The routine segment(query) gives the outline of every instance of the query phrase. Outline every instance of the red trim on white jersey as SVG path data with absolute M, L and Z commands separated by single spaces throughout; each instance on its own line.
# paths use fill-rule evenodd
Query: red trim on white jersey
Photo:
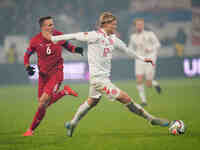
M 114 43 L 113 39 L 111 38 L 108 39 L 111 45 L 115 44 Z
M 106 33 L 103 31 L 102 30 L 100 27 L 98 30 L 98 33 L 100 33 L 104 35 L 104 37 L 106 37 Z
M 97 32 L 103 34 L 106 39 L 106 34 L 104 30 L 100 28 L 99 28 Z M 112 46 L 114 43 L 113 39 L 109 36 L 108 37 L 110 38 L 107 38 Z

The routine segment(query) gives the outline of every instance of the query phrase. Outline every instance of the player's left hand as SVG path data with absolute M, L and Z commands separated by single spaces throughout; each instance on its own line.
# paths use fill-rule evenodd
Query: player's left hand
M 81 54 L 79 55 L 83 56 L 83 48 L 81 47 L 76 47 L 75 50 L 75 52 Z
M 29 76 L 33 76 L 35 72 L 35 68 L 32 66 L 28 66 L 27 65 L 26 70 Z
M 149 63 L 153 64 L 151 65 L 154 66 L 155 66 L 154 61 L 153 63 L 152 59 L 148 58 L 146 58 L 145 57 L 144 62 Z

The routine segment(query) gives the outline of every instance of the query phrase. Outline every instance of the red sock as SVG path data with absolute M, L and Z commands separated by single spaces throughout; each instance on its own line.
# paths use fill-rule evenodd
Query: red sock
M 66 95 L 64 91 L 65 90 L 62 90 L 58 93 L 54 93 L 52 96 L 51 100 L 48 105 L 49 106 L 57 101 L 65 95 Z
M 37 127 L 40 123 L 41 121 L 44 117 L 46 112 L 46 108 L 42 107 L 39 107 L 35 115 L 31 125 L 30 129 L 33 130 L 36 128 L 37 128 Z

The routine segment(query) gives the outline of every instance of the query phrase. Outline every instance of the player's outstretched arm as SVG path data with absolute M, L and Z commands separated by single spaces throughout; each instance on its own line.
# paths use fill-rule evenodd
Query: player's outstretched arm
M 119 39 L 117 37 L 115 40 L 115 47 L 122 50 L 127 53 L 129 57 L 138 59 L 142 61 L 148 63 L 152 63 L 150 64 L 154 65 L 153 61 L 151 59 L 142 57 L 142 56 L 136 54 L 135 50 L 133 50 L 127 47 L 125 43 Z
M 63 40 L 76 40 L 77 33 L 73 33 L 71 34 L 65 34 L 61 35 L 51 36 L 51 41 L 56 42 Z
M 129 57 L 138 59 L 144 61 L 144 57 L 137 55 L 134 50 L 131 49 L 127 47 L 125 43 L 121 40 L 119 38 L 115 38 L 114 44 L 115 48 L 116 48 L 125 52 Z
M 67 50 L 72 53 L 77 53 L 81 55 L 82 57 L 83 55 L 83 48 L 81 47 L 77 47 L 73 45 L 68 41 L 66 41 L 62 46 Z
M 55 36 L 51 36 L 51 41 L 55 42 L 63 40 L 75 40 L 85 42 L 93 41 L 97 40 L 98 36 L 96 32 L 94 31 L 90 31 L 92 32 L 82 32 L 67 34 L 59 35 Z

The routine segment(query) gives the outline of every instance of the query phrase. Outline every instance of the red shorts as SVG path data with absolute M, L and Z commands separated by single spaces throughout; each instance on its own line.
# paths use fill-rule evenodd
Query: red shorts
M 44 75 L 46 76 L 39 75 L 38 86 L 38 98 L 40 98 L 43 93 L 44 92 L 48 94 L 48 95 L 52 95 L 52 93 L 57 92 L 63 80 L 63 72 L 62 70 L 58 70 L 57 72 L 51 75 Z

